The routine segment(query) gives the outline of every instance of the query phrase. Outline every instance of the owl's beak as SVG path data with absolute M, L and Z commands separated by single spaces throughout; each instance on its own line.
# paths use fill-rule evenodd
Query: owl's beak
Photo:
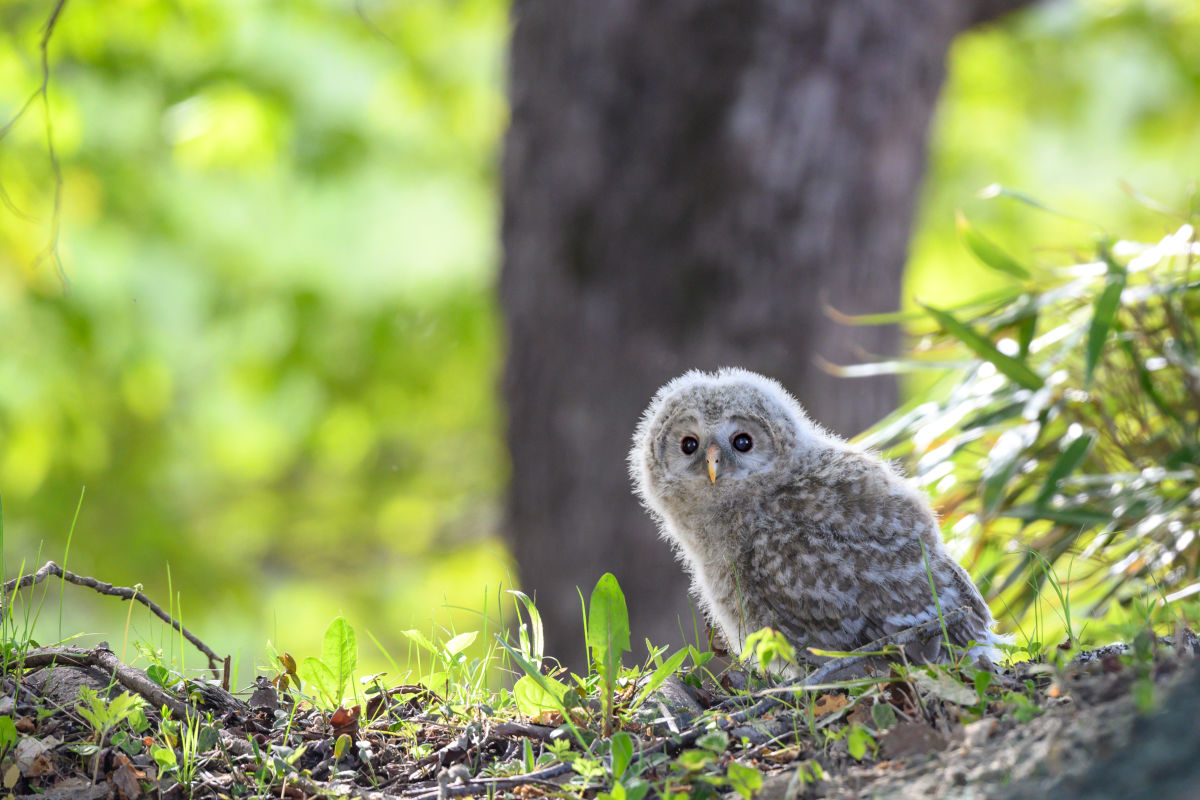
M 714 443 L 707 449 L 706 453 L 708 473 L 710 478 L 710 482 L 715 484 L 718 472 L 718 467 L 720 460 L 720 447 Z

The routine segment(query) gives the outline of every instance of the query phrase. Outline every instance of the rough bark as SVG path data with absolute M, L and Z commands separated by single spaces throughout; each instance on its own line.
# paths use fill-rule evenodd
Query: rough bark
M 853 434 L 893 409 L 897 391 L 892 381 L 841 382 L 818 370 L 814 356 L 841 363 L 890 352 L 897 332 L 887 328 L 851 329 L 835 325 L 822 312 L 823 300 L 846 312 L 877 312 L 898 308 L 909 233 L 925 159 L 926 133 L 944 73 L 944 56 L 955 34 L 1020 0 L 840 0 L 834 3 L 787 0 L 611 0 L 515 0 L 510 82 L 512 121 L 505 143 L 502 302 L 507 314 L 509 353 L 504 383 L 513 471 L 507 525 L 522 583 L 536 592 L 552 652 L 573 659 L 583 651 L 577 584 L 587 590 L 604 571 L 613 571 L 626 591 L 635 633 L 659 643 L 678 639 L 678 615 L 691 631 L 683 574 L 631 497 L 624 462 L 634 424 L 656 387 L 688 368 L 737 364 L 774 376 L 795 392 L 816 419 L 840 433 Z

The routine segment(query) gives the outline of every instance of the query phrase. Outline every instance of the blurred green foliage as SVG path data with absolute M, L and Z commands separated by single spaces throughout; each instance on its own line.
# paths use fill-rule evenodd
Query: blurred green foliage
M 302 656 L 317 653 L 325 624 L 340 612 L 402 657 L 400 629 L 428 626 L 431 607 L 482 604 L 482 590 L 508 581 L 508 564 L 495 532 L 506 469 L 495 391 L 502 349 L 491 285 L 498 261 L 497 147 L 505 122 L 503 69 L 508 7 L 499 0 L 342 0 L 244 3 L 237 0 L 140 0 L 115 4 L 67 3 L 50 40 L 48 105 L 36 101 L 0 142 L 0 495 L 4 499 L 6 568 L 62 555 L 80 487 L 88 487 L 68 567 L 119 583 L 141 583 L 165 604 L 168 562 L 185 621 L 219 650 L 241 650 L 243 663 L 262 661 L 264 640 Z M 929 178 L 912 254 L 909 293 L 938 304 L 974 295 L 996 279 L 973 267 L 955 232 L 953 210 L 959 206 L 996 241 L 1086 243 L 1091 229 L 970 199 L 986 183 L 1013 185 L 1131 237 L 1156 239 L 1165 225 L 1119 193 L 1120 179 L 1168 203 L 1179 201 L 1200 166 L 1200 9 L 1190 0 L 1049 2 L 1011 21 L 964 36 L 951 53 L 949 86 L 934 131 Z M 40 82 L 39 39 L 52 3 L 11 0 L 0 5 L 0 116 L 13 118 Z M 65 630 L 121 631 L 125 608 L 68 596 Z M 55 216 L 56 174 L 48 153 L 47 119 L 61 170 L 61 211 Z M 461 612 L 438 611 L 438 620 L 459 629 L 479 626 Z M 1016 258 L 1036 269 L 1039 253 L 1016 251 Z
M 260 658 L 266 639 L 300 654 L 317 652 L 325 622 L 343 610 L 395 647 L 397 629 L 428 625 L 430 608 L 447 602 L 478 607 L 483 586 L 507 582 L 507 563 L 495 534 L 497 501 L 505 470 L 493 391 L 500 349 L 490 282 L 496 259 L 496 145 L 505 121 L 502 77 L 507 11 L 500 2 L 411 2 L 354 6 L 337 2 L 145 1 L 118 6 L 68 2 L 50 39 L 50 122 L 63 176 L 60 249 L 67 287 L 44 250 L 51 236 L 54 177 L 37 102 L 0 144 L 0 179 L 13 207 L 0 212 L 0 492 L 5 500 L 8 571 L 21 559 L 60 558 L 81 485 L 88 487 L 68 567 L 118 583 L 141 583 L 165 605 L 167 563 L 188 623 L 220 649 L 244 647 L 245 658 Z M 0 12 L 0 110 L 13 115 L 39 82 L 38 42 L 50 3 L 7 3 Z M 68 630 L 112 630 L 125 609 L 93 598 L 68 598 Z
M 990 599 L 997 600 L 1028 639 L 1056 645 L 1046 633 L 1079 628 L 1072 617 L 1113 611 L 1113 601 L 1172 604 L 1200 593 L 1200 349 L 1200 255 L 1194 210 L 1188 222 L 1153 245 L 1122 241 L 1100 243 L 1092 261 L 1056 267 L 1037 279 L 1010 276 L 1008 290 L 953 313 L 929 307 L 922 316 L 929 333 L 900 367 L 911 370 L 932 364 L 941 377 L 935 390 L 913 399 L 862 438 L 864 443 L 907 461 L 919 483 L 936 498 L 943 527 L 958 534 L 955 545 L 966 553 Z M 1047 604 L 1058 619 L 1047 629 L 1043 621 Z M 992 257 L 984 262 L 1007 273 L 1008 263 Z M 1178 605 L 1165 615 L 1195 615 Z

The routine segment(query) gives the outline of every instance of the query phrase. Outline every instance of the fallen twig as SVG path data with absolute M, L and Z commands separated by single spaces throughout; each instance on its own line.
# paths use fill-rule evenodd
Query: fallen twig
M 128 587 L 121 587 L 86 576 L 81 576 L 64 569 L 52 561 L 48 561 L 37 572 L 21 576 L 3 584 L 0 600 L 0 611 L 16 591 L 40 583 L 52 575 L 74 584 L 92 589 L 102 594 L 119 597 L 126 600 L 136 600 L 150 609 L 153 613 L 180 633 L 208 658 L 210 669 L 218 679 L 222 678 L 222 671 L 226 660 L 221 658 L 197 637 L 185 628 L 143 593 L 139 590 Z
M 474 779 L 459 783 L 446 783 L 435 788 L 423 790 L 419 793 L 403 793 L 399 796 L 409 800 L 437 800 L 448 797 L 460 797 L 512 789 L 531 784 L 541 784 L 558 788 L 560 785 L 551 779 L 573 771 L 569 764 L 558 764 L 535 772 L 503 778 Z M 384 800 L 384 798 L 367 798 L 367 800 Z
M 198 716 L 200 712 L 164 689 L 141 671 L 126 665 L 107 647 L 100 646 L 91 650 L 63 647 L 40 648 L 26 652 L 22 660 L 24 667 L 33 668 L 57 665 L 64 665 L 80 667 L 95 666 L 110 672 L 118 683 L 148 700 L 156 707 L 166 707 L 181 719 Z

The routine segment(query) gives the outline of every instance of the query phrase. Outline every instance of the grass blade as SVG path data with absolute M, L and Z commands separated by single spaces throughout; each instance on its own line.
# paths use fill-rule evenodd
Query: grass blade
M 956 222 L 958 230 L 969 250 L 985 265 L 996 271 L 1022 279 L 1030 279 L 1030 272 L 996 244 L 986 237 L 968 221 L 961 211 L 956 211 Z
M 1049 471 L 1045 483 L 1034 501 L 1036 507 L 1044 507 L 1054 494 L 1060 481 L 1072 473 L 1079 465 L 1090 451 L 1095 441 L 1095 434 L 1088 432 L 1078 437 L 1063 451 Z
M 924 304 L 920 305 L 947 331 L 979 356 L 994 365 L 996 369 L 1023 387 L 1033 390 L 1039 389 L 1043 384 L 1043 379 L 1026 364 L 999 351 L 992 342 L 949 313 Z
M 1093 375 L 1109 333 L 1112 328 L 1120 301 L 1126 282 L 1126 272 L 1114 262 L 1106 247 L 1102 249 L 1102 256 L 1109 268 L 1105 289 L 1095 303 L 1093 317 L 1088 333 L 1086 352 L 1085 385 L 1090 385 Z

